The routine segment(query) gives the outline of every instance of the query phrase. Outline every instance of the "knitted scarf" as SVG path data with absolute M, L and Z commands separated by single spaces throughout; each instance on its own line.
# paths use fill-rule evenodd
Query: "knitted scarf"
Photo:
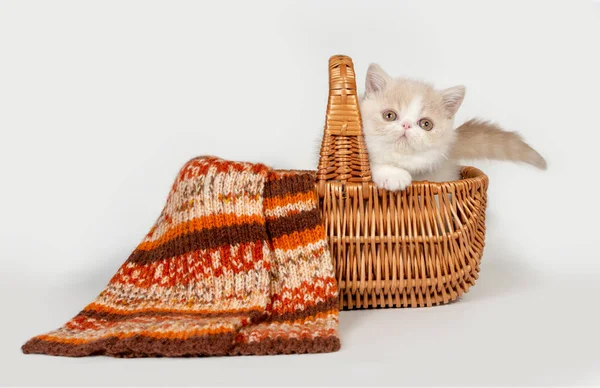
M 32 338 L 22 348 L 23 352 L 65 356 L 105 355 L 119 357 L 250 355 L 331 352 L 339 350 L 337 288 L 314 188 L 314 175 L 310 172 L 278 172 L 263 165 L 227 161 L 214 157 L 200 157 L 190 161 L 180 170 L 161 214 L 150 231 L 95 300 L 58 330 Z

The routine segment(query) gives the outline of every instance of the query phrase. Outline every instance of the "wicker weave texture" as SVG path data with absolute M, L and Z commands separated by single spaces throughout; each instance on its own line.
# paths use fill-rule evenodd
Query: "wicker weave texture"
M 415 182 L 404 191 L 394 192 L 379 189 L 372 183 L 366 145 L 363 136 L 353 64 L 349 57 L 337 55 L 330 58 L 329 65 L 330 88 L 325 127 L 317 175 L 317 190 L 329 245 L 332 253 L 340 294 L 340 308 L 347 309 L 378 307 L 413 307 L 439 305 L 455 300 L 470 289 L 477 279 L 484 246 L 486 198 L 488 179 L 479 169 L 464 166 L 461 180 L 441 183 Z

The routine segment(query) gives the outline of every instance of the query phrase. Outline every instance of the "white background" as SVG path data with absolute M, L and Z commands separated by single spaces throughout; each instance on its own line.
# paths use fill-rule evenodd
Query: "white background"
M 218 1 L 0 1 L 0 292 L 2 304 L 0 339 L 0 384 L 278 384 L 482 385 L 501 384 L 600 384 L 600 235 L 599 165 L 600 3 L 592 1 Z M 468 92 L 457 123 L 478 115 L 492 120 L 520 133 L 549 160 L 548 172 L 506 163 L 477 163 L 490 177 L 487 242 L 478 284 L 456 304 L 428 309 L 396 309 L 341 313 L 342 350 L 338 353 L 325 355 L 192 359 L 117 360 L 103 357 L 74 359 L 21 355 L 20 346 L 30 337 L 59 327 L 95 297 L 156 219 L 179 167 L 194 155 L 211 154 L 238 160 L 260 161 L 278 168 L 313 168 L 326 107 L 328 57 L 340 53 L 353 57 L 362 91 L 367 64 L 378 61 L 389 73 L 429 80 L 442 87 L 465 84 Z

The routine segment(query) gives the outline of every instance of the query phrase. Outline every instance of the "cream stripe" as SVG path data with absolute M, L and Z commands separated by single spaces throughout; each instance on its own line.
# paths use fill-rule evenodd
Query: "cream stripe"
M 134 285 L 115 282 L 110 283 L 102 294 L 98 297 L 94 303 L 114 310 L 121 313 L 131 313 L 135 310 L 152 309 L 166 309 L 179 310 L 183 312 L 210 311 L 250 308 L 258 306 L 265 306 L 271 282 L 267 270 L 252 270 L 235 275 L 227 273 L 222 276 L 204 278 L 186 285 L 178 284 L 172 287 L 156 285 L 149 288 L 142 288 Z M 185 299 L 186 303 L 178 302 Z
M 220 329 L 235 330 L 241 326 L 241 317 L 196 318 L 190 317 L 136 317 L 129 320 L 119 322 L 119 324 L 109 327 L 103 327 L 100 324 L 98 330 L 90 329 L 82 330 L 77 328 L 71 329 L 64 327 L 48 334 L 49 338 L 64 339 L 95 340 L 117 335 L 134 335 L 141 332 L 150 331 L 157 336 L 167 332 L 174 332 L 181 333 L 184 338 L 190 336 L 199 335 L 208 330 L 215 331 Z M 93 318 L 87 321 L 94 322 Z
M 307 201 L 302 201 L 290 203 L 284 206 L 280 206 L 273 208 L 265 209 L 265 213 L 266 217 L 283 217 L 287 216 L 290 212 L 308 211 L 312 210 L 316 208 L 316 204 L 314 200 L 305 200 Z
M 151 237 L 144 239 L 145 242 L 154 241 L 162 236 L 170 229 L 180 224 L 203 216 L 219 214 L 258 215 L 263 215 L 263 200 L 261 196 L 263 191 L 265 177 L 245 171 L 244 172 L 220 173 L 209 177 L 202 175 L 194 178 L 181 181 L 169 196 L 161 217 L 156 222 L 157 228 Z M 219 199 L 219 195 L 225 196 L 229 195 L 233 197 L 228 200 Z M 165 216 L 171 217 L 172 223 L 163 222 Z M 216 167 L 212 167 L 208 174 L 214 173 Z M 187 208 L 182 209 L 183 204 L 187 204 Z
M 322 239 L 321 240 L 291 249 L 286 250 L 284 249 L 278 248 L 274 250 L 274 254 L 279 263 L 283 264 L 288 261 L 292 260 L 293 261 L 299 257 L 306 254 L 308 252 L 313 252 L 321 250 L 326 250 L 328 253 L 328 245 L 326 240 Z M 328 257 L 330 255 L 327 253 Z
M 288 289 L 294 290 L 302 286 L 303 283 L 307 283 L 311 285 L 317 285 L 321 287 L 325 287 L 325 279 L 332 279 L 332 273 L 330 269 L 323 267 L 326 267 L 325 263 L 321 260 L 309 260 L 306 264 L 299 266 L 296 264 L 290 262 L 285 265 L 274 266 L 272 272 L 276 274 L 278 279 L 283 279 L 283 281 L 274 281 L 271 286 L 272 292 L 275 293 L 279 293 L 284 287 Z M 331 286 L 331 291 L 332 293 L 336 286 Z M 308 298 L 311 295 L 304 295 Z

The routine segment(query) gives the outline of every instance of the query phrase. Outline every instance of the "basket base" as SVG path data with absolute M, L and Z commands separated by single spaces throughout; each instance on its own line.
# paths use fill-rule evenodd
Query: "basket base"
M 430 280 L 419 282 L 424 285 L 417 285 L 414 279 L 408 287 L 394 287 L 395 291 L 390 291 L 391 287 L 383 285 L 383 287 L 362 292 L 355 287 L 348 287 L 344 281 L 338 281 L 339 293 L 339 309 L 346 310 L 379 308 L 418 307 L 429 307 L 451 303 L 459 298 L 464 294 L 468 292 L 478 278 L 479 266 L 472 267 L 468 266 L 452 279 L 440 279 L 443 283 L 438 285 Z

